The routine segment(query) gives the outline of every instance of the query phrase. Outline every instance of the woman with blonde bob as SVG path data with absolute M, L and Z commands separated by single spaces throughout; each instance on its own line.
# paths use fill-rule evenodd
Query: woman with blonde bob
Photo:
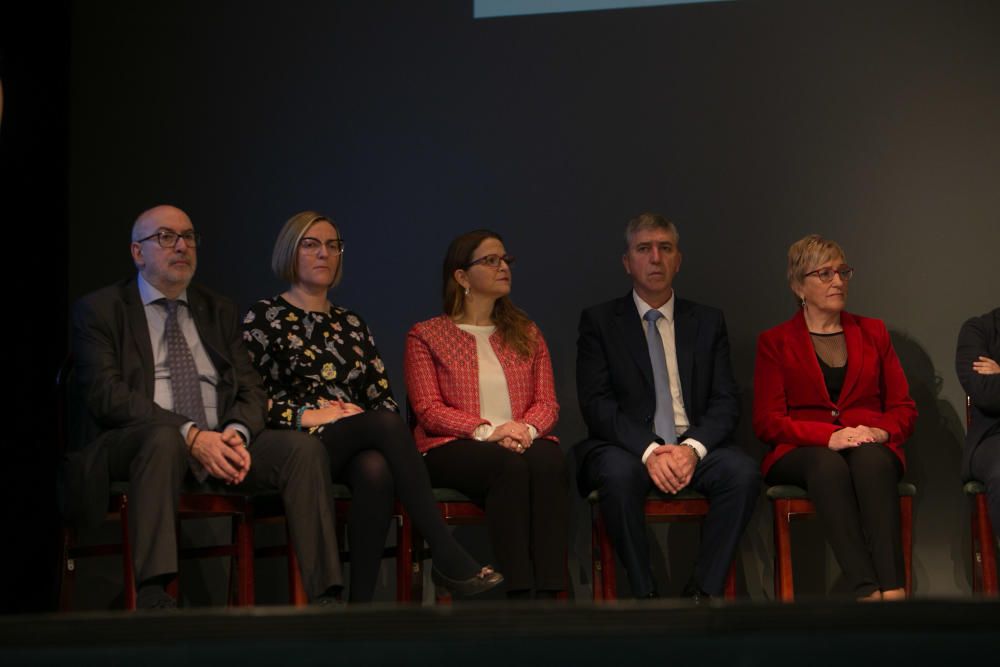
M 791 245 L 788 255 L 788 282 L 801 308 L 790 320 L 759 335 L 754 376 L 753 427 L 757 437 L 772 447 L 762 462 L 762 471 L 768 484 L 792 484 L 807 488 L 830 545 L 856 599 L 901 599 L 904 595 L 904 577 L 897 484 L 906 465 L 902 446 L 912 432 L 916 417 L 915 405 L 908 393 L 908 385 L 883 321 L 845 312 L 848 289 L 854 273 L 838 243 L 811 234 Z
M 434 552 L 433 581 L 462 596 L 482 592 L 499 584 L 503 577 L 488 566 L 481 567 L 454 541 L 434 502 L 427 472 L 415 450 L 415 444 L 401 417 L 371 332 L 358 314 L 329 302 L 327 292 L 341 280 L 344 242 L 332 219 L 307 210 L 290 218 L 277 236 L 272 259 L 273 272 L 291 285 L 283 294 L 257 302 L 244 318 L 244 338 L 255 366 L 262 375 L 269 396 L 268 421 L 269 428 L 303 430 L 322 440 L 328 453 L 333 480 L 347 484 L 352 490 L 351 516 L 348 523 L 351 558 L 350 601 L 367 602 L 373 597 L 386 531 L 391 518 L 394 496 L 398 495 L 420 533 L 426 537 Z
M 407 335 L 405 369 L 409 398 L 416 417 L 416 441 L 435 485 L 455 488 L 484 506 L 497 561 L 506 574 L 508 598 L 552 598 L 565 589 L 568 507 L 565 460 L 552 431 L 559 415 L 549 354 L 538 327 L 510 301 L 512 257 L 507 254 L 500 235 L 485 229 L 458 236 L 449 246 L 443 264 L 443 315 L 416 324 Z

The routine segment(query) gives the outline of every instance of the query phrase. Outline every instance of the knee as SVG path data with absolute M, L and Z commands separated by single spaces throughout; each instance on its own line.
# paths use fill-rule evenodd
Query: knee
M 363 484 L 369 489 L 391 497 L 394 493 L 394 480 L 388 462 L 380 452 L 373 450 L 363 450 L 356 455 L 351 463 L 353 484 Z
M 895 455 L 889 450 L 880 444 L 868 444 L 860 446 L 851 452 L 848 462 L 852 476 L 857 481 L 871 480 L 876 482 L 893 483 L 898 479 L 899 473 L 895 459 Z
M 182 469 L 186 467 L 188 459 L 188 447 L 178 427 L 167 425 L 155 425 L 144 429 L 141 435 L 141 443 L 137 455 L 145 464 L 153 466 L 172 466 Z
M 618 503 L 636 498 L 644 498 L 650 487 L 650 477 L 645 467 L 638 459 L 625 461 L 619 461 L 614 465 L 603 466 L 597 477 L 598 489 L 602 499 L 614 503 Z
M 292 431 L 281 431 L 276 433 L 271 437 L 281 437 L 281 445 L 288 453 L 288 459 L 298 465 L 308 466 L 325 471 L 329 468 L 329 459 L 322 441 L 318 438 L 302 432 Z M 251 456 L 253 451 L 251 446 Z
M 849 489 L 852 483 L 850 469 L 846 460 L 841 454 L 829 449 L 818 449 L 817 454 L 812 461 L 810 466 L 806 473 L 807 484 L 810 488 L 819 487 L 834 489 Z
M 508 484 L 522 484 L 527 487 L 531 474 L 531 469 L 528 461 L 524 454 L 518 454 L 508 450 L 504 449 L 499 458 L 499 466 L 497 470 L 497 478 L 501 483 Z
M 535 442 L 529 451 L 530 455 L 529 461 L 532 478 L 541 481 L 550 481 L 565 484 L 567 477 L 566 460 L 558 444 L 547 440 L 540 440 Z
M 381 410 L 373 410 L 365 413 L 368 421 L 368 426 L 376 437 L 391 441 L 397 440 L 402 436 L 408 436 L 408 430 L 400 415 L 390 410 L 379 409 Z
M 726 450 L 727 455 L 721 462 L 721 478 L 729 492 L 741 495 L 750 498 L 756 498 L 760 492 L 761 478 L 758 466 L 750 457 L 740 450 Z

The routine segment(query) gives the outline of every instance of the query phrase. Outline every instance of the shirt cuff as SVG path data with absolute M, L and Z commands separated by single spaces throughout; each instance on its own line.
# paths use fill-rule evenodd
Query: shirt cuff
M 493 434 L 495 427 L 489 423 L 483 423 L 475 428 L 472 434 L 474 439 L 478 441 L 485 441 Z
M 690 445 L 696 452 L 700 460 L 704 459 L 707 453 L 707 448 L 699 441 L 692 438 L 687 438 L 682 442 L 678 444 L 683 445 Z
M 195 426 L 195 421 L 189 421 L 180 426 L 180 432 L 183 438 L 185 443 L 187 443 L 187 440 L 190 429 Z
M 657 447 L 661 446 L 659 443 L 654 441 L 647 447 L 643 454 L 641 459 L 644 465 L 649 457 Z
M 532 441 L 536 440 L 538 436 L 538 430 L 534 426 L 530 424 L 526 424 L 529 432 L 529 435 Z
M 231 422 L 226 424 L 223 430 L 232 429 L 238 432 L 242 437 L 246 446 L 249 447 L 250 441 L 250 433 L 247 427 L 241 423 L 237 422 Z

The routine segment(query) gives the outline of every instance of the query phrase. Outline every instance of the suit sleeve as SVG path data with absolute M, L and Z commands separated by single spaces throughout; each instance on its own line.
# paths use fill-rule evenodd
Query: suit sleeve
M 784 375 L 785 361 L 780 351 L 784 339 L 779 332 L 764 332 L 758 339 L 754 373 L 753 428 L 756 435 L 760 440 L 772 446 L 787 444 L 795 446 L 828 446 L 831 434 L 843 427 L 830 423 L 792 419 L 789 414 Z
M 578 399 L 583 417 L 592 437 L 603 440 L 621 447 L 641 458 L 646 448 L 658 438 L 648 425 L 629 416 L 622 410 L 612 384 L 612 378 L 602 334 L 590 311 L 585 311 L 581 317 L 578 332 L 576 375 Z
M 463 411 L 447 404 L 442 394 L 438 379 L 433 353 L 427 341 L 412 330 L 407 334 L 404 364 L 405 377 L 410 404 L 421 427 L 430 435 L 469 438 L 478 425 L 489 423 L 479 415 Z
M 125 333 L 121 326 L 117 326 L 111 313 L 98 313 L 98 306 L 90 300 L 81 300 L 74 306 L 72 320 L 72 349 L 74 361 L 74 373 L 82 390 L 85 404 L 96 423 L 103 429 L 115 429 L 157 422 L 178 427 L 189 421 L 185 416 L 163 409 L 144 393 L 133 390 L 122 375 L 122 338 Z
M 554 378 L 549 351 L 540 331 L 535 327 L 536 342 L 532 366 L 534 392 L 530 404 L 522 417 L 523 421 L 535 427 L 539 436 L 543 436 L 551 432 L 558 420 L 559 408 L 555 391 Z
M 868 426 L 880 428 L 888 432 L 892 443 L 903 443 L 912 435 L 917 415 L 915 403 L 909 394 L 908 383 L 884 323 L 880 321 L 877 341 L 880 364 L 880 392 L 882 399 L 882 415 L 873 420 Z
M 1000 374 L 988 375 L 977 373 L 972 366 L 979 356 L 990 357 L 989 342 L 989 329 L 983 318 L 977 317 L 965 322 L 960 330 L 956 353 L 956 372 L 963 388 L 979 411 L 992 416 L 1000 416 Z M 994 360 L 1000 363 L 1000 358 Z
M 683 436 L 700 441 L 710 451 L 717 445 L 730 439 L 737 425 L 741 409 L 739 388 L 733 375 L 727 329 L 724 318 L 720 314 L 719 321 L 712 347 L 712 371 L 710 393 L 706 409 L 699 415 L 689 415 L 692 419 L 693 425 Z
M 235 400 L 225 414 L 220 414 L 219 426 L 220 430 L 234 422 L 244 425 L 250 432 L 252 439 L 265 427 L 267 396 L 262 384 L 261 376 L 254 367 L 244 343 L 239 318 L 234 304 L 228 303 L 223 307 L 218 308 L 219 325 L 226 347 L 226 355 L 233 367 L 235 387 Z

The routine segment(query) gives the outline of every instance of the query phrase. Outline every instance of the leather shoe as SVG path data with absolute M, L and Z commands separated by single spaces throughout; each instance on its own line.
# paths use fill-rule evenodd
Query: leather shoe
M 686 584 L 682 592 L 682 597 L 689 598 L 695 606 L 709 605 L 713 597 L 704 591 L 692 580 Z
M 148 585 L 140 588 L 137 595 L 136 606 L 137 610 L 177 610 L 177 601 L 167 593 L 163 586 L 155 585 Z
M 450 578 L 439 571 L 435 566 L 432 570 L 432 581 L 436 586 L 446 589 L 453 595 L 467 597 L 479 594 L 494 588 L 504 581 L 503 575 L 495 570 L 490 566 L 484 566 L 478 573 L 469 578 L 460 580 Z

